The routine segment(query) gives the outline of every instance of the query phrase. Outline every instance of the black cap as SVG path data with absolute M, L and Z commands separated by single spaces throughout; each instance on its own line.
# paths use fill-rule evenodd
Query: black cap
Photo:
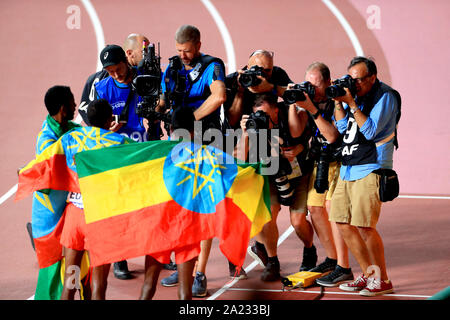
M 100 59 L 104 68 L 108 67 L 109 66 L 114 65 L 127 60 L 126 57 L 124 50 L 120 46 L 116 45 L 108 45 L 101 51 L 100 55 Z

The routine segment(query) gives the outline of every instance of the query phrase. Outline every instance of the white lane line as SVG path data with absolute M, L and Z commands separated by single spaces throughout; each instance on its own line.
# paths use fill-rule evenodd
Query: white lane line
M 0 205 L 4 202 L 9 198 L 15 194 L 17 190 L 18 186 L 18 184 L 15 184 L 9 191 L 0 198 Z
M 252 292 L 250 291 L 267 292 L 272 292 L 279 293 L 284 292 L 291 293 L 289 292 L 302 293 L 318 294 L 322 293 L 319 291 L 301 290 L 302 289 L 286 290 L 268 289 L 264 289 L 242 288 L 231 288 L 228 290 L 237 291 L 245 291 Z M 410 295 L 404 294 L 406 295 L 398 294 L 387 294 L 384 296 L 389 297 L 412 298 L 429 298 L 432 296 L 422 295 Z M 326 291 L 326 288 L 325 290 L 325 294 L 330 295 L 355 295 L 359 296 L 361 295 L 357 292 L 334 292 Z
M 95 9 L 90 0 L 80 0 L 88 13 L 90 19 L 92 23 L 96 37 L 97 47 L 97 59 L 96 57 L 97 62 L 96 71 L 100 71 L 103 67 L 99 58 L 101 50 L 105 47 L 105 42 L 103 29 L 99 18 Z M 78 124 L 82 123 L 82 119 L 79 113 L 74 121 Z
M 236 278 L 230 282 L 226 284 L 206 300 L 214 300 L 228 290 L 232 290 L 230 288 L 240 280 Z M 280 246 L 289 236 L 294 230 L 293 226 L 289 226 L 287 230 L 279 237 L 277 244 L 277 246 Z M 246 273 L 250 272 L 253 268 L 257 266 L 259 264 L 255 259 L 250 265 L 245 268 L 244 269 Z
M 96 70 L 99 71 L 102 69 L 102 65 L 99 57 L 100 55 L 101 49 L 102 51 L 105 46 L 105 42 L 103 29 L 100 20 L 94 7 L 90 1 L 91 0 L 81 0 L 81 1 L 85 8 L 93 25 L 96 37 L 97 45 L 97 65 Z
M 336 6 L 333 4 L 331 0 L 321 0 L 335 16 L 338 20 L 344 29 L 352 44 L 355 50 L 357 56 L 364 56 L 364 53 L 361 45 L 356 35 L 348 21 L 346 19 Z
M 399 195 L 398 199 L 399 198 L 414 199 L 431 199 L 446 200 L 450 200 L 450 196 L 430 196 L 412 195 Z
M 208 0 L 200 0 L 205 6 L 213 18 L 216 24 L 219 29 L 221 35 L 226 49 L 228 73 L 232 73 L 236 71 L 236 63 L 235 52 L 233 44 L 232 39 L 223 19 L 220 14 L 212 3 Z

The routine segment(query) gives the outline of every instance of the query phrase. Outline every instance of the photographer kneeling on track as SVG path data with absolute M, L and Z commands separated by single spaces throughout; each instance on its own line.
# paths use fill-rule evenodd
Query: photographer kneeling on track
M 313 227 L 327 254 L 326 260 L 316 266 L 317 258 L 316 248 L 313 246 L 309 248 L 305 247 L 303 253 L 303 261 L 299 271 L 306 271 L 324 273 L 332 272 L 315 281 L 319 284 L 325 286 L 336 286 L 344 281 L 353 280 L 353 273 L 349 267 L 348 250 L 334 222 L 330 223 L 328 219 L 328 213 L 332 195 L 339 175 L 340 159 L 340 149 L 342 138 L 333 122 L 334 102 L 331 98 L 326 97 L 325 91 L 331 85 L 330 70 L 326 65 L 320 62 L 313 62 L 306 70 L 304 83 L 289 86 L 282 97 L 289 103 L 293 103 L 309 112 L 309 122 L 312 129 L 312 135 L 308 157 L 314 161 L 314 168 L 310 178 L 307 203 Z
M 380 214 L 382 201 L 386 201 L 382 192 L 387 180 L 380 179 L 381 174 L 392 172 L 394 146 L 398 146 L 397 142 L 396 127 L 400 117 L 401 98 L 398 92 L 377 79 L 377 68 L 373 60 L 363 57 L 354 57 L 349 65 L 347 78 L 340 81 L 332 88 L 327 90 L 327 95 L 338 102 L 335 108 L 335 122 L 340 133 L 345 134 L 343 139 L 342 162 L 339 180 L 332 198 L 330 214 L 330 220 L 337 222 L 338 227 L 348 247 L 356 259 L 363 273 L 354 282 L 342 284 L 338 288 L 347 291 L 359 291 L 362 296 L 373 296 L 393 292 L 393 285 L 387 276 L 383 242 L 376 228 Z M 398 193 L 398 185 L 394 184 L 391 197 L 386 200 L 392 200 Z M 375 277 L 371 277 L 373 269 L 377 271 Z M 345 102 L 344 107 L 339 102 Z M 396 178 L 389 181 L 398 181 Z
M 264 226 L 262 232 L 256 236 L 256 243 L 248 253 L 265 267 L 260 280 L 267 281 L 277 281 L 280 277 L 280 265 L 277 255 L 277 243 L 279 234 L 276 220 L 282 204 L 290 207 L 291 221 L 295 220 L 298 215 L 305 216 L 306 209 L 307 188 L 312 165 L 306 158 L 310 133 L 306 128 L 308 115 L 305 111 L 298 112 L 293 104 L 288 106 L 282 102 L 277 103 L 277 97 L 272 94 L 261 94 L 256 97 L 252 115 L 243 115 L 240 123 L 242 131 L 242 135 L 236 147 L 236 158 L 246 161 L 249 157 L 262 142 L 256 140 L 268 138 L 263 134 L 264 130 L 279 129 L 279 146 L 273 143 L 272 134 L 269 142 L 269 150 L 273 149 L 277 157 L 271 157 L 271 161 L 279 161 L 279 171 L 270 176 L 270 191 L 272 220 Z M 266 157 L 258 152 L 259 161 L 266 162 L 260 157 Z M 302 241 L 305 233 L 302 233 Z

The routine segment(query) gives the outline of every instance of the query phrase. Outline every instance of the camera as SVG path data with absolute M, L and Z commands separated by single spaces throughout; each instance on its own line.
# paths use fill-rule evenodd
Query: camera
M 302 101 L 306 100 L 305 93 L 312 99 L 314 98 L 315 94 L 315 89 L 313 85 L 308 81 L 306 81 L 299 84 L 295 84 L 291 89 L 285 91 L 282 97 L 284 101 L 288 104 L 292 104 L 296 102 L 297 101 Z
M 328 175 L 329 171 L 330 153 L 330 149 L 327 143 L 323 143 L 320 148 L 319 156 L 317 162 L 317 171 L 315 180 L 314 185 L 315 190 L 316 188 L 317 193 L 324 193 L 328 188 Z
M 341 78 L 334 81 L 333 80 L 333 85 L 328 87 L 325 89 L 325 93 L 328 98 L 334 98 L 338 97 L 343 96 L 347 93 L 346 92 L 343 88 L 347 88 L 349 89 L 352 96 L 354 97 L 356 93 L 356 83 L 354 79 L 349 75 L 346 75 Z
M 264 72 L 262 67 L 256 65 L 249 68 L 251 69 L 246 70 L 240 75 L 239 80 L 240 84 L 245 88 L 255 86 L 261 83 L 261 79 L 260 79 L 256 76 L 264 76 Z
M 257 132 L 261 129 L 268 129 L 269 127 L 269 117 L 264 111 L 260 110 L 257 111 L 252 113 L 251 113 L 246 123 L 246 129 L 249 130 L 251 129 Z
M 274 176 L 274 180 L 278 193 L 278 198 L 281 205 L 289 206 L 292 204 L 294 189 L 290 183 L 288 177 L 292 172 L 292 167 L 288 160 L 284 156 L 279 156 L 280 161 L 278 173 Z
M 166 101 L 168 101 L 171 109 L 174 109 L 183 105 L 183 100 L 185 95 L 186 89 L 186 76 L 179 72 L 182 68 L 182 62 L 180 56 L 176 56 L 169 58 L 169 65 L 168 69 L 170 73 L 170 78 L 174 80 L 175 85 L 173 89 L 167 88 L 166 94 Z
M 147 47 L 144 41 L 143 50 L 143 59 L 140 63 L 138 69 L 142 70 L 142 74 L 137 76 L 133 80 L 132 85 L 137 94 L 142 97 L 142 101 L 138 103 L 136 110 L 136 114 L 140 117 L 146 118 L 150 121 L 155 120 L 155 109 L 159 103 L 159 98 L 161 91 L 161 79 L 160 56 L 155 54 L 155 45 L 150 43 Z M 159 45 L 158 50 L 159 52 Z

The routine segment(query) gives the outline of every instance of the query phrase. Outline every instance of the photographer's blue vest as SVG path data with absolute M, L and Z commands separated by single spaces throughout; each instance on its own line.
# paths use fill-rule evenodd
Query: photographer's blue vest
M 97 97 L 105 99 L 109 102 L 112 107 L 114 115 L 120 115 L 124 108 L 128 97 L 131 91 L 131 85 L 126 85 L 118 82 L 109 76 L 95 84 L 95 88 L 97 93 Z M 137 94 L 133 93 L 134 94 L 129 104 L 129 109 L 127 123 L 123 126 L 117 132 L 133 140 L 140 142 L 147 141 L 147 136 L 146 131 L 142 123 L 142 119 L 138 117 L 135 110 L 138 102 L 142 99 Z
M 342 161 L 342 165 L 360 165 L 364 164 L 377 163 L 377 154 L 376 145 L 373 140 L 367 140 L 361 132 L 352 113 L 348 111 L 348 116 L 349 114 L 347 129 L 343 138 Z M 398 114 L 396 120 L 398 124 L 401 114 L 400 110 L 401 106 L 401 98 L 399 93 L 395 90 L 377 79 L 372 88 L 364 97 L 355 99 L 355 101 L 358 106 L 362 106 L 361 110 L 368 118 L 373 108 L 385 93 L 390 92 L 395 96 L 398 104 Z M 398 148 L 396 129 L 395 130 L 394 145 Z
M 186 88 L 181 106 L 172 106 L 175 107 L 190 107 L 195 110 L 201 106 L 206 99 L 210 96 L 211 92 L 209 86 L 211 82 L 216 80 L 225 81 L 225 69 L 223 61 L 218 58 L 203 54 L 191 62 L 196 65 L 190 70 L 186 70 L 184 67 L 178 71 L 181 76 L 185 76 L 186 80 Z M 204 129 L 213 127 L 220 128 L 220 108 L 219 108 L 210 115 L 202 119 L 204 125 Z M 173 91 L 175 88 L 175 80 L 170 78 L 170 66 L 165 71 L 162 80 L 162 88 L 163 93 L 167 91 Z

